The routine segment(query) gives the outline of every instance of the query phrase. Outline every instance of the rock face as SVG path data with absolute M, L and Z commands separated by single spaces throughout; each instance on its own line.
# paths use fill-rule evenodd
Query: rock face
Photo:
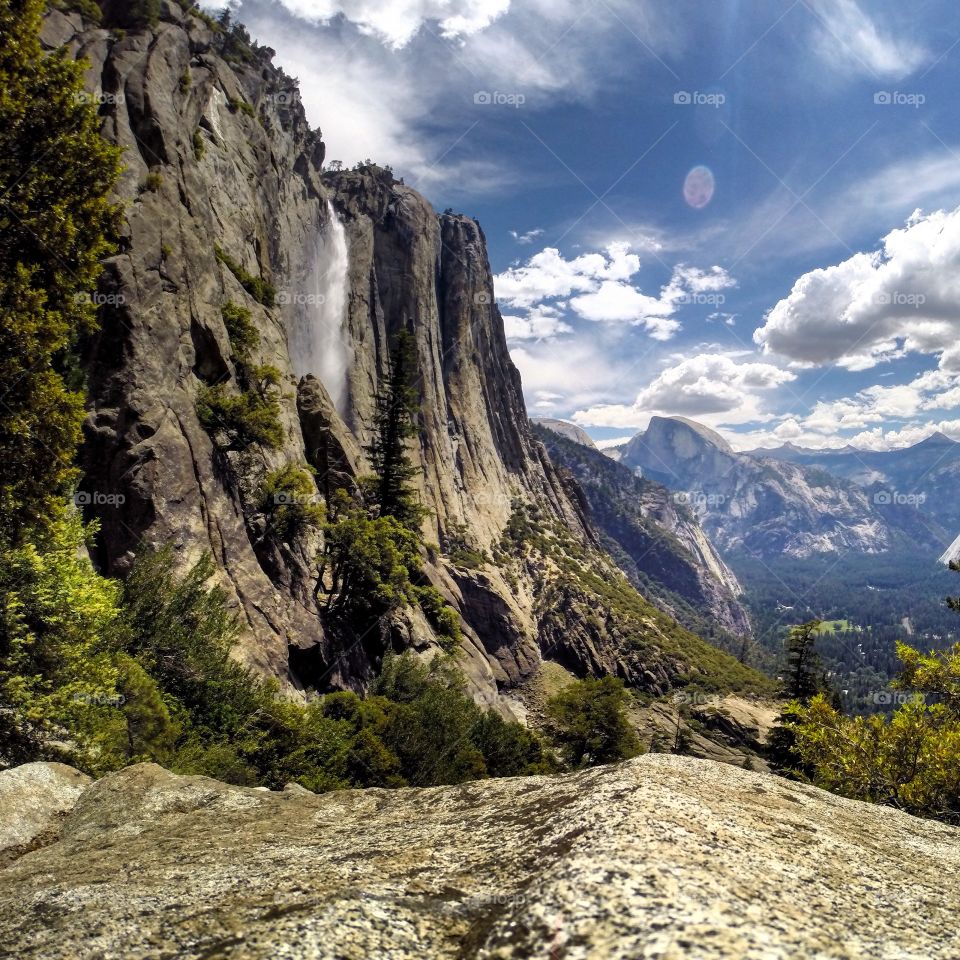
M 570 440 L 592 449 L 598 449 L 589 434 L 577 425 L 563 420 L 541 417 L 536 417 L 531 420 L 537 426 L 545 428 Z
M 605 546 L 641 593 L 695 632 L 708 632 L 711 628 L 724 630 L 735 637 L 747 636 L 751 630 L 748 615 L 738 599 L 742 591 L 737 578 L 720 557 L 700 525 L 696 515 L 681 498 L 661 484 L 636 475 L 631 469 L 610 459 L 600 451 L 571 440 L 564 433 L 558 434 L 548 421 L 537 421 L 536 430 L 554 463 L 570 472 L 584 491 L 589 507 L 589 519 L 602 534 Z
M 470 549 L 488 550 L 500 537 L 517 499 L 533 504 L 584 540 L 590 539 L 579 509 L 530 434 L 517 371 L 509 359 L 481 229 L 469 218 L 435 214 L 428 202 L 380 168 L 323 175 L 323 140 L 306 122 L 294 82 L 271 64 L 268 51 L 239 56 L 201 21 L 165 0 L 157 27 L 116 34 L 54 10 L 45 21 L 44 42 L 90 60 L 89 89 L 101 102 L 105 136 L 125 148 L 126 173 L 119 192 L 126 205 L 121 251 L 107 262 L 102 287 L 101 332 L 85 352 L 91 399 L 83 459 L 87 512 L 102 524 L 97 560 L 107 573 L 124 575 L 140 543 L 173 544 L 184 566 L 209 550 L 245 627 L 242 653 L 249 663 L 292 684 L 362 688 L 376 668 L 376 651 L 341 645 L 326 631 L 313 596 L 315 539 L 291 544 L 270 542 L 258 492 L 266 473 L 290 462 L 317 467 L 320 496 L 366 472 L 364 449 L 395 333 L 406 328 L 415 335 L 420 369 L 422 497 L 432 516 L 424 532 L 432 543 L 468 536 Z M 458 608 L 464 621 L 463 665 L 479 697 L 495 700 L 499 686 L 521 681 L 539 660 L 531 583 L 510 588 L 495 569 L 482 576 L 456 569 L 441 556 L 427 569 L 430 578 Z M 239 375 L 221 312 L 228 302 L 248 309 L 262 340 L 253 360 L 274 366 L 281 374 L 284 441 L 277 449 L 220 450 L 195 413 L 198 389 L 216 382 L 236 391 Z M 429 647 L 434 635 L 424 618 L 411 613 L 396 627 L 400 644 Z M 318 370 L 308 371 L 311 329 L 326 322 L 338 288 L 344 310 L 313 350 Z M 274 305 L 250 288 L 249 277 L 275 287 Z M 480 640 L 473 622 L 488 628 L 494 608 L 498 630 Z M 341 258 L 345 276 L 332 279 Z
M 59 832 L 61 821 L 71 810 L 80 796 L 91 782 L 91 778 L 68 766 L 56 763 L 31 763 L 0 772 L 0 866 L 38 846 L 53 842 Z
M 724 440 L 706 428 L 680 418 L 653 417 L 646 431 L 638 435 L 621 449 L 620 462 L 682 493 L 699 515 L 705 530 L 722 551 L 763 559 L 802 558 L 831 553 L 876 554 L 909 544 L 915 530 L 916 513 L 899 508 L 889 509 L 857 484 L 813 466 L 734 452 Z M 939 538 L 935 524 L 923 523 L 924 536 Z
M 458 659 L 478 700 L 503 706 L 511 691 L 536 673 L 545 655 L 624 676 L 688 676 L 691 665 L 673 657 L 670 671 L 640 663 L 632 638 L 586 626 L 598 603 L 588 595 L 563 624 L 543 610 L 544 587 L 557 568 L 508 557 L 500 550 L 506 528 L 525 509 L 541 530 L 560 531 L 583 556 L 601 554 L 576 484 L 559 475 L 529 427 L 518 372 L 509 357 L 482 232 L 475 220 L 435 212 L 424 198 L 374 164 L 346 172 L 323 170 L 324 142 L 306 121 L 295 82 L 271 64 L 271 53 L 217 32 L 170 0 L 162 0 L 157 26 L 118 32 L 85 23 L 79 15 L 50 12 L 43 31 L 46 45 L 89 60 L 88 86 L 101 105 L 104 135 L 125 149 L 126 172 L 119 190 L 125 216 L 119 252 L 107 262 L 101 286 L 101 331 L 83 350 L 91 403 L 82 458 L 85 513 L 101 522 L 96 561 L 110 575 L 124 576 L 140 546 L 170 544 L 183 567 L 209 551 L 245 630 L 239 652 L 255 669 L 280 678 L 288 689 L 366 689 L 387 646 L 429 651 L 439 640 L 419 607 L 395 616 L 386 633 L 360 642 L 326 622 L 314 595 L 320 535 L 316 530 L 282 542 L 267 522 L 262 491 L 267 474 L 289 464 L 315 467 L 320 498 L 364 475 L 377 394 L 388 371 L 393 340 L 402 329 L 414 337 L 419 371 L 419 442 L 415 446 L 423 502 L 428 508 L 426 577 L 460 613 L 464 633 Z M 271 366 L 279 376 L 283 442 L 275 447 L 224 442 L 225 430 L 203 426 L 196 411 L 200 389 L 216 385 L 237 397 L 253 364 Z M 222 312 L 229 303 L 247 309 L 261 341 L 244 363 L 238 362 Z M 655 639 L 664 631 L 639 625 Z
M 960 895 L 960 850 L 956 829 L 759 774 L 690 758 L 651 755 L 623 764 L 560 777 L 489 781 L 427 790 L 347 791 L 322 796 L 243 789 L 142 765 L 108 776 L 87 789 L 63 826 L 61 840 L 22 857 L 0 872 L 0 941 L 24 960 L 115 958 L 351 958 L 586 958 L 734 960 L 946 960 L 960 954 L 955 918 Z
M 811 450 L 787 444 L 775 449 L 754 451 L 752 455 L 787 461 L 824 470 L 855 483 L 864 489 L 888 513 L 896 512 L 904 526 L 912 519 L 915 527 L 923 538 L 925 529 L 945 528 L 952 537 L 960 528 L 960 505 L 956 493 L 960 478 L 960 444 L 941 433 L 937 433 L 909 447 L 888 451 L 867 451 L 847 446 L 838 450 Z

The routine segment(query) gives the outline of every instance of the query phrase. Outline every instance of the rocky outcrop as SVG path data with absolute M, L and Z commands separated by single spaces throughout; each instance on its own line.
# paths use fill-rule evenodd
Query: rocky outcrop
M 324 175 L 321 136 L 306 123 L 294 82 L 271 64 L 268 51 L 237 52 L 198 18 L 163 0 L 158 26 L 118 34 L 54 10 L 46 19 L 44 42 L 88 59 L 90 92 L 101 102 L 105 136 L 125 148 L 126 173 L 119 193 L 126 206 L 120 252 L 107 262 L 102 287 L 101 332 L 85 351 L 91 398 L 80 490 L 102 529 L 96 559 L 107 573 L 124 575 L 141 543 L 172 543 L 184 566 L 209 550 L 245 626 L 242 653 L 249 663 L 292 684 L 363 688 L 376 666 L 367 652 L 326 630 L 313 597 L 315 541 L 281 545 L 268 539 L 258 491 L 266 473 L 288 463 L 308 463 L 317 470 L 318 496 L 352 483 L 363 473 L 376 397 L 399 329 L 414 333 L 420 367 L 422 498 L 430 513 L 427 541 L 444 544 L 454 529 L 472 550 L 487 551 L 501 536 L 516 499 L 534 503 L 582 538 L 589 537 L 577 505 L 529 432 L 518 373 L 509 358 L 481 230 L 470 218 L 436 214 L 426 200 L 379 168 Z M 509 587 L 495 569 L 478 576 L 457 569 L 438 555 L 427 574 L 459 609 L 465 623 L 464 665 L 480 699 L 495 699 L 498 687 L 518 681 L 539 657 L 530 583 L 520 590 Z M 228 302 L 249 309 L 261 341 L 253 360 L 279 370 L 284 441 L 277 449 L 222 450 L 196 417 L 196 397 L 203 384 L 226 384 L 235 391 L 240 378 L 221 312 Z M 300 376 L 310 364 L 310 325 L 328 321 L 335 256 L 346 258 L 343 328 L 327 331 L 314 356 L 317 376 Z M 425 619 L 413 613 L 396 624 L 395 642 L 425 648 L 434 636 Z M 507 607 L 499 632 L 488 633 L 492 609 Z M 272 298 L 250 280 L 274 287 Z
M 542 417 L 534 417 L 531 421 L 538 426 L 559 434 L 567 439 L 592 449 L 598 449 L 593 440 L 587 432 L 577 425 L 564 420 Z
M 644 665 L 637 650 L 650 648 L 617 630 L 597 634 L 586 621 L 599 601 L 582 596 L 582 617 L 559 626 L 541 602 L 559 564 L 512 557 L 502 549 L 504 534 L 520 511 L 535 517 L 538 533 L 610 569 L 586 516 L 587 503 L 577 484 L 557 471 L 530 426 L 496 303 L 483 232 L 472 218 L 436 211 L 388 170 L 369 163 L 351 171 L 323 170 L 323 140 L 306 122 L 295 83 L 242 34 L 218 32 L 171 0 L 162 0 L 156 27 L 115 31 L 54 10 L 45 21 L 45 43 L 89 60 L 88 86 L 101 105 L 104 135 L 124 148 L 127 167 L 119 192 L 125 208 L 120 249 L 106 264 L 101 290 L 100 332 L 83 350 L 91 403 L 82 458 L 85 512 L 101 524 L 95 559 L 105 572 L 123 577 L 141 545 L 170 544 L 183 567 L 209 552 L 244 629 L 239 654 L 261 672 L 280 678 L 287 690 L 367 689 L 388 646 L 429 652 L 441 642 L 422 610 L 411 606 L 362 641 L 328 620 L 315 595 L 320 534 L 316 529 L 282 540 L 268 519 L 263 490 L 268 475 L 289 464 L 315 470 L 318 499 L 355 485 L 365 472 L 377 400 L 399 330 L 413 336 L 419 373 L 418 443 L 412 444 L 427 517 L 425 577 L 461 615 L 463 642 L 457 656 L 476 699 L 511 710 L 504 694 L 527 681 L 550 656 L 631 676 L 657 675 L 657 686 L 697 674 L 681 655 Z M 221 424 L 201 423 L 196 406 L 202 389 L 216 386 L 237 398 L 259 366 L 275 378 L 284 439 L 271 447 L 237 440 Z M 248 311 L 260 341 L 239 359 L 227 331 L 230 304 Z M 632 628 L 655 642 L 676 626 L 642 618 Z
M 838 449 L 809 450 L 789 443 L 777 448 L 751 451 L 754 456 L 780 460 L 820 469 L 853 482 L 864 489 L 883 514 L 903 528 L 914 527 L 921 542 L 934 541 L 931 545 L 935 550 L 943 536 L 952 537 L 960 527 L 960 505 L 956 493 L 960 477 L 960 443 L 938 432 L 916 444 L 888 451 L 870 451 L 848 446 Z
M 555 430 L 549 421 L 535 421 L 535 431 L 544 443 L 553 462 L 570 473 L 584 492 L 591 523 L 600 531 L 605 546 L 636 587 L 645 596 L 694 632 L 726 631 L 733 637 L 746 637 L 751 631 L 748 615 L 738 599 L 742 590 L 736 577 L 720 557 L 685 500 L 658 483 L 636 475 L 631 469 Z
M 647 429 L 621 448 L 619 461 L 678 492 L 697 513 L 711 540 L 726 554 L 739 554 L 760 559 L 803 558 L 824 554 L 877 554 L 908 544 L 917 531 L 910 529 L 910 516 L 887 510 L 860 486 L 813 466 L 737 453 L 720 437 L 703 426 L 680 418 L 653 417 Z M 925 524 L 926 536 L 931 532 L 930 524 Z
M 317 797 L 298 789 L 277 793 L 232 787 L 204 778 L 175 776 L 153 765 L 137 765 L 89 786 L 65 821 L 59 841 L 23 856 L 0 872 L 0 944 L 13 945 L 20 960 L 181 957 L 262 958 L 518 958 L 546 956 L 576 960 L 696 957 L 700 960 L 864 960 L 946 960 L 960 953 L 955 920 L 960 860 L 956 829 L 760 774 L 689 758 L 649 755 L 627 763 L 555 778 L 497 780 L 431 789 L 344 791 Z
M 58 836 L 62 821 L 91 782 L 91 778 L 68 766 L 57 763 L 31 763 L 0 772 L 0 867 L 35 848 L 53 842 Z

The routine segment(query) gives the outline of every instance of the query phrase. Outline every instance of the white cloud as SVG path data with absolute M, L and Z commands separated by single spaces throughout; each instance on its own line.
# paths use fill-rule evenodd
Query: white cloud
M 450 39 L 460 39 L 483 30 L 506 13 L 510 6 L 510 0 L 280 0 L 281 4 L 297 16 L 314 22 L 325 23 L 340 15 L 358 25 L 361 31 L 376 37 L 396 49 L 405 46 L 427 22 L 433 21 L 438 24 L 441 35 Z
M 510 230 L 509 233 L 518 244 L 525 245 L 531 244 L 535 240 L 544 234 L 543 228 L 537 228 L 521 233 L 515 230 Z
M 894 230 L 883 239 L 881 251 L 856 254 L 838 265 L 812 271 L 797 280 L 790 294 L 771 309 L 753 338 L 766 352 L 779 354 L 803 364 L 837 363 L 852 370 L 862 370 L 911 352 L 941 354 L 954 350 L 960 333 L 960 207 L 951 212 L 940 211 L 924 216 L 918 210 L 901 229 Z
M 626 242 L 615 242 L 608 245 L 603 253 L 584 254 L 568 260 L 555 248 L 546 248 L 528 259 L 525 264 L 513 266 L 495 278 L 495 287 L 499 301 L 512 308 L 542 310 L 547 304 L 555 310 L 567 309 L 583 320 L 599 323 L 626 323 L 643 327 L 654 340 L 668 341 L 680 328 L 680 322 L 672 317 L 680 306 L 692 304 L 715 305 L 724 299 L 718 291 L 737 285 L 736 281 L 720 266 L 705 270 L 681 264 L 675 267 L 671 278 L 655 297 L 645 294 L 633 280 L 640 269 L 641 261 Z
M 826 62 L 840 72 L 854 72 L 898 80 L 910 74 L 927 60 L 928 54 L 922 47 L 905 39 L 897 38 L 882 30 L 861 7 L 856 0 L 812 0 L 812 9 L 820 20 L 816 31 L 817 51 Z
M 231 8 L 256 38 L 277 50 L 276 62 L 299 79 L 308 119 L 323 130 L 329 157 L 351 165 L 368 157 L 391 166 L 422 192 L 481 194 L 516 183 L 521 174 L 502 153 L 490 149 L 480 137 L 483 126 L 503 109 L 473 102 L 481 90 L 523 95 L 528 111 L 557 98 L 585 101 L 627 71 L 629 62 L 608 52 L 625 41 L 624 26 L 660 56 L 678 48 L 687 31 L 675 12 L 658 10 L 649 0 L 606 0 L 589 15 L 573 0 L 322 0 L 229 0 Z
M 538 413 L 552 412 L 559 413 L 574 408 L 594 404 L 609 396 L 612 386 L 619 382 L 625 382 L 630 363 L 611 355 L 608 346 L 600 344 L 589 338 L 574 338 L 564 341 L 562 348 L 548 342 L 527 342 L 511 347 L 511 357 L 520 372 L 525 395 Z
M 904 448 L 918 443 L 937 432 L 941 432 L 953 439 L 960 441 L 960 419 L 911 424 L 898 429 L 888 429 L 878 426 L 860 432 L 848 438 L 821 435 L 794 428 L 798 422 L 791 417 L 772 430 L 758 430 L 743 432 L 720 429 L 721 433 L 736 450 L 747 451 L 775 448 L 786 442 L 811 450 L 838 449 L 849 446 L 864 451 L 880 452 Z
M 557 309 L 542 305 L 530 310 L 525 317 L 507 315 L 503 316 L 504 325 L 507 338 L 509 342 L 536 340 L 548 340 L 556 337 L 561 334 L 570 333 L 573 329 L 562 320 Z
M 635 434 L 627 434 L 620 436 L 593 441 L 597 448 L 603 450 L 619 446 L 631 440 Z
M 741 359 L 736 355 L 718 354 L 701 354 L 681 360 L 663 371 L 637 395 L 633 404 L 603 404 L 576 411 L 573 418 L 580 425 L 644 428 L 652 415 L 679 415 L 701 420 L 709 425 L 751 422 L 770 418 L 761 407 L 761 395 L 796 379 L 796 375 L 771 364 Z

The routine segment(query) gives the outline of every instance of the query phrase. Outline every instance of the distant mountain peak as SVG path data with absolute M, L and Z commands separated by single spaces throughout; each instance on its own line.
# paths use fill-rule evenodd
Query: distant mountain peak
M 725 453 L 733 455 L 735 451 L 725 439 L 713 430 L 695 421 L 680 416 L 667 417 L 653 416 L 646 432 L 647 436 L 663 432 L 672 424 L 679 424 L 698 436 L 702 440 L 716 447 Z
M 581 427 L 568 421 L 552 418 L 534 417 L 533 422 L 573 441 L 593 449 L 597 449 L 595 442 Z
M 913 446 L 914 449 L 919 448 L 925 448 L 935 446 L 953 446 L 958 443 L 946 435 L 942 431 L 938 431 Z

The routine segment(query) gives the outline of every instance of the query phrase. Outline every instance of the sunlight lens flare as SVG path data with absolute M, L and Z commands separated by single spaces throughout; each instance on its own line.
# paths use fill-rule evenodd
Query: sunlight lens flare
M 698 165 L 689 171 L 685 179 L 683 189 L 684 199 L 689 206 L 695 209 L 703 209 L 711 202 L 715 189 L 715 179 L 711 170 L 703 165 Z

